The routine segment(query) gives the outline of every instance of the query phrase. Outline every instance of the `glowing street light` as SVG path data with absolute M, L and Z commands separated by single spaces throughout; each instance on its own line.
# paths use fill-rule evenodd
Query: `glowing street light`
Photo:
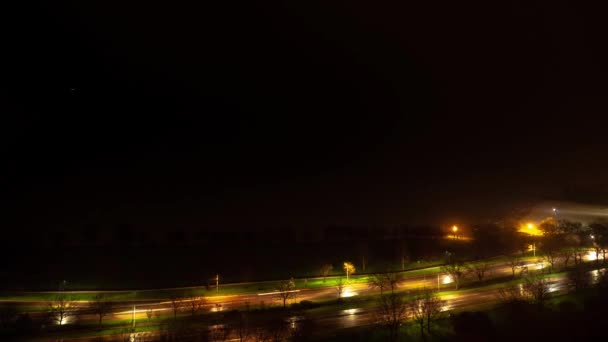
M 347 280 L 348 281 L 349 279 L 349 275 L 355 272 L 356 270 L 355 266 L 350 262 L 344 262 L 343 267 L 346 272 Z
M 518 231 L 527 235 L 534 236 L 541 236 L 543 235 L 543 231 L 539 229 L 538 225 L 533 222 L 529 222 L 525 223 L 521 223 L 520 227 Z
M 216 279 L 216 295 L 219 294 L 219 274 L 216 274 L 215 281 Z
M 454 234 L 454 235 L 455 240 L 457 236 L 458 226 L 454 225 L 452 226 L 452 230 Z

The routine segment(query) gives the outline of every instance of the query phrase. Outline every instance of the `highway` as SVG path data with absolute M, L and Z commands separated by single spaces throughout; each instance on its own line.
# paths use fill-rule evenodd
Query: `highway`
M 332 312 L 317 313 L 307 316 L 314 321 L 314 329 L 326 333 L 345 328 L 367 325 L 374 323 L 374 316 L 373 309 L 368 307 L 358 307 L 347 309 L 337 309 Z M 241 295 L 222 295 L 206 297 L 205 310 L 212 312 L 221 311 L 253 309 L 262 306 L 281 306 L 276 293 L 272 292 L 261 293 Z M 501 286 L 494 286 L 490 289 L 486 288 L 468 288 L 461 291 L 452 291 L 440 297 L 444 302 L 443 310 L 447 311 L 466 308 L 495 302 L 499 299 L 498 292 Z M 146 302 L 142 301 L 117 303 L 112 314 L 103 319 L 108 320 L 124 319 L 129 320 L 133 317 L 146 320 L 148 310 L 167 318 L 173 314 L 172 301 L 166 300 Z M 397 289 L 407 294 L 412 294 L 421 289 L 427 289 L 454 290 L 454 284 L 445 274 L 440 274 L 428 276 L 407 276 L 408 272 L 404 272 L 405 278 Z M 310 289 L 299 289 L 295 291 L 296 297 L 289 302 L 296 302 L 306 300 L 314 302 L 319 302 L 338 298 L 335 286 Z M 353 283 L 346 286 L 342 294 L 342 298 L 379 294 L 379 290 L 370 288 L 367 283 Z M 491 266 L 487 273 L 488 278 L 499 278 L 508 279 L 512 272 L 510 264 L 503 262 Z M 549 278 L 549 292 L 565 292 L 567 279 L 562 275 Z M 138 341 L 151 341 L 158 338 L 158 332 L 138 333 Z M 525 267 L 530 271 L 538 271 L 547 266 L 537 261 L 526 263 Z M 96 322 L 96 316 L 89 314 L 79 315 L 79 320 Z M 47 302 L 20 301 L 19 304 L 38 305 L 47 305 Z M 34 311 L 30 314 L 35 317 L 47 313 L 40 311 Z M 295 327 L 298 317 L 290 317 L 291 325 Z M 598 277 L 598 270 L 591 271 L 595 282 Z M 85 307 L 87 301 L 76 302 L 77 306 Z M 48 339 L 41 339 L 48 341 L 56 339 L 56 336 Z M 70 324 L 69 316 L 65 324 Z M 184 300 L 182 304 L 187 304 L 188 300 Z M 69 339 L 76 341 L 87 339 Z M 140 321 L 138 325 L 147 324 Z

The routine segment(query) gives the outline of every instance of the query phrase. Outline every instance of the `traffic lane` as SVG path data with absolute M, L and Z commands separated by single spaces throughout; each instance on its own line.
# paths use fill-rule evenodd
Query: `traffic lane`
M 315 331 L 322 331 L 325 333 L 340 329 L 375 324 L 377 320 L 374 308 L 353 308 L 337 311 L 336 313 L 316 315 L 309 316 L 314 322 Z M 445 311 L 459 309 L 464 309 L 478 305 L 498 302 L 500 298 L 499 294 L 500 288 L 495 289 L 481 290 L 445 295 L 441 297 L 445 302 L 441 309 Z M 567 278 L 563 276 L 558 276 L 549 280 L 548 287 L 554 287 L 554 291 L 560 291 L 565 289 L 567 285 Z M 154 340 L 159 337 L 159 332 L 153 332 L 146 335 L 146 340 Z M 293 320 L 294 324 L 292 327 L 296 326 L 298 317 L 293 316 L 285 319 L 288 321 Z M 255 326 L 263 329 L 264 323 Z M 517 287 L 522 286 L 519 283 Z

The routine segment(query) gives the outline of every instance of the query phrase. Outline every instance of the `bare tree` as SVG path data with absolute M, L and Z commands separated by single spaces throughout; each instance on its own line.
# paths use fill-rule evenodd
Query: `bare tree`
M 285 309 L 287 300 L 290 299 L 295 298 L 295 281 L 292 279 L 288 280 L 282 281 L 276 286 L 276 297 L 280 300 L 282 300 L 283 306 Z
M 599 253 L 602 252 L 602 262 L 605 263 L 606 261 L 606 249 L 608 249 L 608 223 L 604 222 L 596 222 L 589 225 L 591 231 L 594 247 L 596 250 L 597 260 L 599 260 Z
M 426 317 L 424 310 L 423 303 L 423 299 L 420 297 L 418 297 L 408 303 L 409 312 L 414 322 L 419 325 L 421 337 L 424 339 L 424 325 Z
M 583 258 L 587 251 L 587 248 L 575 247 L 573 249 L 573 253 L 574 259 L 573 259 L 575 266 L 580 266 L 583 262 Z
M 441 267 L 441 270 L 449 275 L 454 283 L 457 291 L 460 287 L 461 281 L 468 275 L 469 271 L 462 262 L 457 261 L 453 261 Z
M 479 263 L 473 264 L 469 266 L 470 270 L 475 274 L 479 282 L 483 281 L 485 277 L 489 267 L 489 264 L 485 263 L 486 262 L 483 262 Z
M 401 296 L 395 293 L 391 293 L 386 295 L 381 295 L 378 302 L 378 308 L 376 313 L 376 317 L 379 324 L 387 328 L 389 332 L 390 341 L 396 341 L 398 338 L 398 334 L 400 326 L 407 316 L 407 309 L 408 307 Z
M 520 283 L 520 285 L 500 288 L 497 296 L 499 301 L 503 303 L 507 303 L 520 302 L 524 300 L 524 294 L 523 287 Z
M 549 271 L 553 272 L 554 267 L 558 257 L 559 257 L 562 247 L 564 247 L 564 240 L 562 236 L 553 236 L 549 235 L 551 236 L 547 236 L 542 245 L 543 255 L 543 260 L 547 262 L 550 266 Z
M 515 278 L 516 270 L 524 265 L 523 261 L 520 258 L 520 257 L 514 255 L 509 257 L 509 261 L 508 263 L 512 271 L 512 277 Z
M 289 334 L 288 327 L 285 321 L 278 319 L 273 319 L 268 326 L 269 335 L 270 337 L 270 341 L 275 342 L 281 342 L 285 341 Z
M 421 336 L 424 337 L 424 333 L 425 321 L 427 334 L 431 332 L 431 324 L 442 315 L 442 308 L 445 303 L 430 290 L 425 290 L 424 293 L 413 300 L 409 304 L 409 310 L 413 319 L 420 327 Z
M 98 317 L 98 324 L 101 328 L 103 318 L 112 312 L 113 308 L 113 303 L 107 299 L 104 295 L 98 293 L 93 300 L 89 302 L 89 310 Z
M 206 300 L 204 296 L 192 296 L 184 303 L 188 308 L 191 314 L 191 316 L 193 316 L 198 312 L 203 309 L 206 304 Z
M 389 287 L 388 280 L 385 274 L 384 274 L 377 273 L 372 275 L 371 279 L 368 284 L 369 287 L 373 289 L 378 289 L 380 290 L 380 294 L 383 295 L 383 291 Z
M 591 284 L 591 275 L 581 267 L 577 267 L 568 273 L 568 285 L 572 291 L 577 292 L 583 289 L 588 288 Z
M 320 276 L 323 277 L 323 282 L 327 281 L 326 280 L 326 278 L 333 268 L 333 266 L 332 265 L 327 263 L 328 264 L 323 264 L 320 269 Z
M 445 302 L 441 300 L 438 296 L 434 295 L 432 291 L 426 291 L 423 298 L 423 306 L 426 317 L 427 323 L 427 332 L 430 333 L 431 331 L 431 323 L 440 317 L 442 313 L 442 308 Z
M 171 295 L 170 297 L 170 301 L 171 307 L 173 311 L 174 317 L 175 320 L 178 313 L 184 305 L 181 298 L 175 295 Z
M 253 335 L 254 341 L 261 342 L 267 342 L 271 340 L 270 332 L 267 329 L 263 328 L 257 328 L 253 333 Z
M 289 337 L 288 326 L 284 320 L 280 319 L 273 319 L 265 321 L 263 325 L 266 328 L 257 328 L 253 335 L 255 341 L 262 342 L 281 342 L 285 341 Z
M 55 298 L 55 300 L 49 304 L 49 313 L 51 318 L 59 325 L 64 325 L 66 318 L 70 316 L 74 312 L 75 308 L 74 302 L 70 300 L 66 295 L 60 295 Z
M 548 264 L 549 264 L 549 273 L 553 272 L 554 266 L 556 262 L 559 255 L 557 251 L 552 250 L 548 250 L 543 252 L 543 256 L 542 260 Z
M 564 268 L 568 268 L 568 264 L 573 255 L 571 248 L 564 248 L 561 252 L 560 254 L 562 258 L 564 261 Z
M 549 290 L 547 281 L 544 279 L 534 279 L 528 278 L 523 285 L 524 292 L 529 296 L 532 302 L 536 303 L 540 306 L 543 306 L 549 296 Z
M 345 286 L 344 282 L 342 277 L 340 277 L 336 283 L 335 287 L 335 291 L 336 289 L 338 299 L 341 299 L 344 292 Z
M 402 274 L 397 272 L 390 272 L 385 274 L 385 277 L 387 280 L 388 285 L 391 291 L 392 294 L 404 280 Z
M 390 289 L 392 294 L 396 288 L 403 282 L 403 278 L 401 274 L 397 272 L 388 272 L 386 273 L 380 273 L 374 274 L 368 284 L 370 288 L 375 289 L 379 289 L 382 295 L 385 289 Z
M 224 319 L 223 323 L 228 324 L 231 330 L 234 331 L 240 342 L 247 340 L 252 333 L 252 332 L 249 328 L 249 322 L 247 313 L 242 311 L 233 310 L 228 312 L 224 315 Z
M 209 330 L 209 336 L 211 341 L 216 342 L 220 342 L 227 341 L 229 336 L 230 336 L 231 330 L 229 326 L 225 324 L 219 324 L 217 325 L 211 326 Z

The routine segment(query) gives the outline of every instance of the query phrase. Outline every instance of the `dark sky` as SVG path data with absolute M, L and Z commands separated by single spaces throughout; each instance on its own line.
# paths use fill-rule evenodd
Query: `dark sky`
M 367 2 L 289 1 L 189 2 L 145 1 L 76 1 L 72 3 L 22 4 L 7 11 L 3 89 L 3 151 L 2 199 L 12 219 L 38 225 L 91 222 L 182 225 L 224 227 L 422 222 L 474 221 L 496 216 L 511 206 L 542 199 L 594 202 L 607 198 L 606 113 L 607 48 L 604 9 L 573 1 L 483 1 L 388 5 Z

